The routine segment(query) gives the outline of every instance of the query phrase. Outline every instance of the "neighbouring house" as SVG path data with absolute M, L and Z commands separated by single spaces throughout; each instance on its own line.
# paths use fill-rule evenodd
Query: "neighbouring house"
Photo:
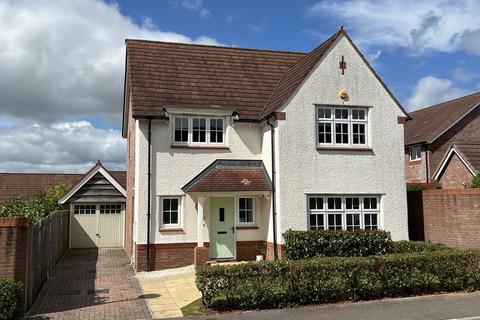
M 119 247 L 124 247 L 126 179 L 126 171 L 107 171 L 99 160 L 86 174 L 42 173 L 0 173 L 0 200 L 6 199 L 13 194 L 28 198 L 61 182 L 68 184 L 72 188 L 59 201 L 71 214 L 70 219 L 69 248 Z
M 409 113 L 412 119 L 405 124 L 405 163 L 407 183 L 439 183 L 444 188 L 465 188 L 471 183 L 473 176 L 477 175 L 480 169 L 480 92 Z
M 123 119 L 123 136 L 128 140 L 128 161 L 125 246 L 138 271 L 204 264 L 209 260 L 253 259 L 260 254 L 269 259 L 282 255 L 282 233 L 289 229 L 385 229 L 391 232 L 393 240 L 408 239 L 404 152 L 404 124 L 408 115 L 342 28 L 337 33 L 309 53 L 184 44 L 126 39 L 126 65 Z

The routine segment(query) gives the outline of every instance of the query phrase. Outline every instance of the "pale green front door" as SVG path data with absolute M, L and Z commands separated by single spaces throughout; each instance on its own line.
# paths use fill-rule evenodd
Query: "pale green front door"
M 234 246 L 235 242 L 234 225 L 234 197 L 228 197 L 224 198 L 210 198 L 210 254 L 213 259 L 234 259 Z

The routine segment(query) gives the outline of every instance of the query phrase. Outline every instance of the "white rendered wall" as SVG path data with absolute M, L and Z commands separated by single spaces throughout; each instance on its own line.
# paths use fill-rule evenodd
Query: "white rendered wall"
M 308 227 L 306 194 L 374 194 L 381 195 L 381 206 L 380 227 L 390 231 L 393 239 L 408 239 L 407 209 L 404 164 L 404 140 L 403 125 L 397 123 L 397 116 L 405 116 L 343 35 L 320 62 L 282 111 L 286 112 L 286 121 L 279 121 L 279 183 L 277 187 L 279 208 L 280 224 L 279 236 L 289 228 L 303 230 Z M 315 104 L 328 104 L 352 106 L 371 106 L 369 114 L 369 140 L 374 152 L 338 151 L 324 151 L 316 149 L 316 135 Z M 338 65 L 342 55 L 346 58 L 347 68 L 343 77 Z M 348 101 L 342 101 L 338 96 L 338 92 L 344 88 L 349 96 Z

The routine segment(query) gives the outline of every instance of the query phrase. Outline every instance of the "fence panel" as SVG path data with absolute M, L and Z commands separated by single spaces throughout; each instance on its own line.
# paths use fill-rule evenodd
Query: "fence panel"
M 57 211 L 39 221 L 35 224 L 30 226 L 28 232 L 27 280 L 26 291 L 26 309 L 29 309 L 40 292 L 43 285 L 51 273 L 58 260 L 63 256 L 69 245 L 68 241 L 69 237 L 68 233 L 69 229 L 69 211 Z

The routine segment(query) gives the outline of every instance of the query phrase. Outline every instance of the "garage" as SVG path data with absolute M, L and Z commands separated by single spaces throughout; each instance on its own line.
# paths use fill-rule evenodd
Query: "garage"
M 125 217 L 125 200 L 126 192 L 124 187 L 102 166 L 100 162 L 96 162 L 98 163 L 86 174 L 84 178 L 67 193 L 59 202 L 70 210 L 70 248 L 96 248 L 123 247 L 124 243 Z

